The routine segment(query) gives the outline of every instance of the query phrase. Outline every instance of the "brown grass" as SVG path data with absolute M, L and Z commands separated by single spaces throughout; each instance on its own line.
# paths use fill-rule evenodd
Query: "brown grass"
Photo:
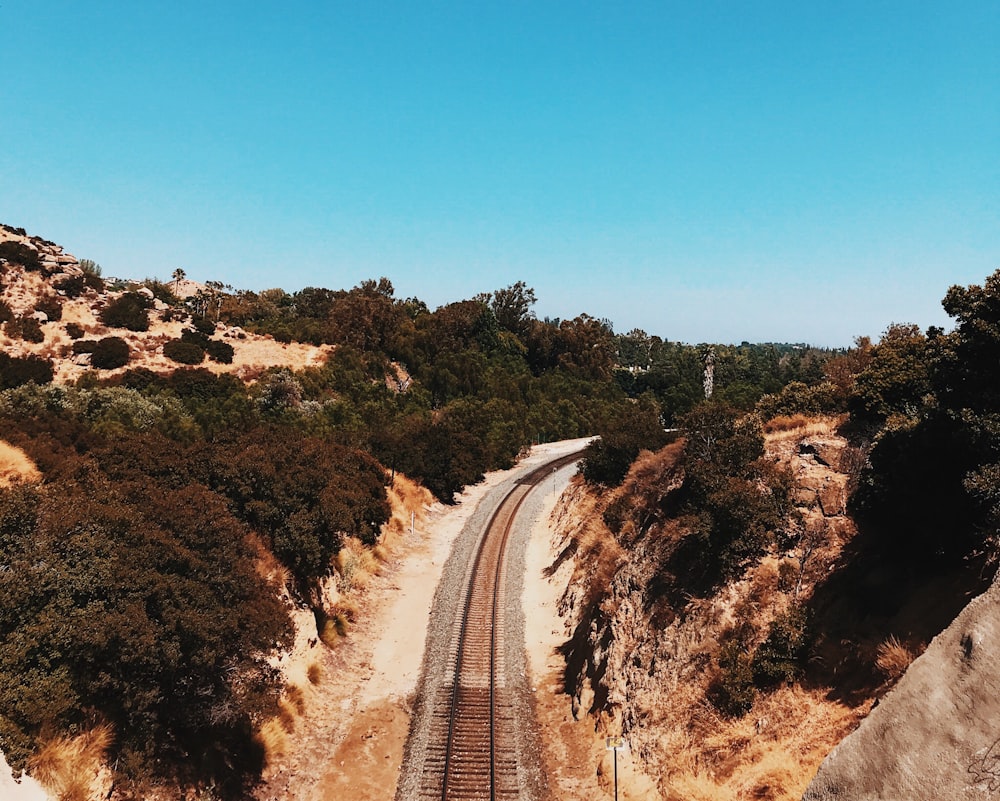
M 319 638 L 327 647 L 331 648 L 335 647 L 340 639 L 334 619 L 327 619 L 319 633 Z
M 264 749 L 266 762 L 271 765 L 275 759 L 286 754 L 288 749 L 288 738 L 286 729 L 278 716 L 266 721 L 257 733 L 256 738 Z
M 915 654 L 897 639 L 894 634 L 880 644 L 877 650 L 876 664 L 880 671 L 890 680 L 894 681 L 901 677 L 915 658 Z
M 323 679 L 323 669 L 316 661 L 309 664 L 307 671 L 307 678 L 311 685 L 317 686 L 321 684 Z
M 381 566 L 379 561 L 368 547 L 355 538 L 348 538 L 337 555 L 335 563 L 337 571 L 341 578 L 340 587 L 346 591 L 363 589 L 373 576 L 380 574 Z
M 280 723 L 285 732 L 292 733 L 295 729 L 297 716 L 295 708 L 287 699 L 283 698 L 279 701 L 279 710 L 276 718 Z
M 91 796 L 108 748 L 113 740 L 113 731 L 110 725 L 104 724 L 95 727 L 75 737 L 62 736 L 49 740 L 28 763 L 29 773 L 60 801 L 87 801 Z
M 780 689 L 759 699 L 748 714 L 735 720 L 721 718 L 703 705 L 693 708 L 682 702 L 669 716 L 676 721 L 667 751 L 672 755 L 662 766 L 662 790 L 667 801 L 721 801 L 725 799 L 766 799 L 770 801 L 792 801 L 801 797 L 819 765 L 835 744 L 857 725 L 860 715 L 847 707 L 826 699 L 823 692 L 794 686 Z
M 832 435 L 846 419 L 846 415 L 814 415 L 796 414 L 775 417 L 763 424 L 763 430 L 769 443 L 786 439 L 800 437 Z
M 34 482 L 41 480 L 41 474 L 35 465 L 23 451 L 5 442 L 0 441 L 0 487 L 6 487 L 18 482 Z
M 299 715 L 305 714 L 305 697 L 303 689 L 295 684 L 288 684 L 285 689 L 285 693 L 288 700 L 293 706 Z

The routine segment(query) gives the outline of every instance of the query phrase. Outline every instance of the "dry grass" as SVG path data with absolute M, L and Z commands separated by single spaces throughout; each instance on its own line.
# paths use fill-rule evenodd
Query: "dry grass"
M 278 716 L 265 722 L 255 736 L 264 749 L 266 762 L 271 765 L 275 759 L 285 755 L 288 750 L 288 734 L 282 722 Z
M 73 738 L 62 736 L 49 740 L 28 763 L 29 773 L 60 801 L 87 801 L 93 794 L 94 786 L 99 777 L 107 750 L 113 739 L 113 732 L 110 725 L 105 724 L 97 726 Z
M 340 577 L 340 588 L 344 591 L 358 591 L 363 589 L 373 576 L 380 574 L 381 566 L 379 561 L 369 548 L 356 539 L 348 538 L 337 555 L 335 563 L 337 571 Z
M 41 480 L 41 475 L 36 466 L 22 450 L 0 440 L 0 487 L 4 487 L 21 482 L 34 482 Z
M 295 730 L 297 715 L 295 707 L 288 699 L 282 698 L 279 702 L 279 710 L 276 717 L 282 727 L 287 733 L 291 733 Z
M 900 678 L 915 658 L 915 654 L 893 635 L 880 644 L 877 650 L 876 664 L 880 671 L 890 680 L 894 681 Z
M 321 685 L 323 678 L 323 670 L 319 663 L 313 662 L 309 664 L 307 671 L 307 678 L 311 685 L 316 686 Z
M 305 714 L 305 697 L 303 689 L 295 684 L 288 684 L 285 689 L 285 693 L 288 700 L 293 706 L 299 715 Z
M 327 647 L 332 648 L 336 646 L 341 637 L 337 630 L 335 622 L 331 619 L 327 619 L 319 633 L 319 638 Z
M 763 428 L 768 443 L 794 438 L 816 436 L 828 436 L 834 433 L 846 419 L 846 415 L 812 415 L 797 414 L 776 417 L 764 423 Z
M 725 799 L 766 799 L 770 801 L 791 801 L 799 799 L 821 763 L 832 747 L 856 726 L 859 718 L 856 712 L 838 703 L 827 700 L 822 691 L 811 691 L 792 686 L 760 698 L 748 714 L 735 720 L 723 719 L 702 703 L 693 707 L 682 702 L 669 714 L 674 724 L 664 752 L 670 755 L 661 768 L 663 795 L 671 801 L 721 801 Z

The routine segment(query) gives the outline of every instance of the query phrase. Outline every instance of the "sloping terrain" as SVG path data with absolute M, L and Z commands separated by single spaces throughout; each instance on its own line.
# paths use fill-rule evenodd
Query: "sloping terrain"
M 163 345 L 169 341 L 178 339 L 187 325 L 188 315 L 171 314 L 169 305 L 155 298 L 150 290 L 137 283 L 118 290 L 88 288 L 78 297 L 70 297 L 57 287 L 62 281 L 85 274 L 79 261 L 60 246 L 36 236 L 29 236 L 7 226 L 0 225 L 0 243 L 17 243 L 38 255 L 38 269 L 29 270 L 14 262 L 7 263 L 0 278 L 0 299 L 16 318 L 27 317 L 38 320 L 43 338 L 36 343 L 11 334 L 6 326 L 0 326 L 0 350 L 12 356 L 39 356 L 53 361 L 56 382 L 63 383 L 74 381 L 91 369 L 89 353 L 73 353 L 74 338 L 67 331 L 67 324 L 78 324 L 84 338 L 120 337 L 128 343 L 130 354 L 128 365 L 100 372 L 102 376 L 112 376 L 133 368 L 145 368 L 160 372 L 173 370 L 180 365 L 163 354 Z M 208 360 L 200 365 L 218 374 L 227 373 L 251 381 L 269 367 L 285 367 L 296 370 L 322 364 L 331 348 L 299 343 L 283 343 L 219 323 L 215 335 L 232 346 L 234 351 L 231 364 Z M 137 291 L 148 298 L 150 305 L 149 330 L 133 331 L 103 324 L 99 316 L 109 303 L 123 295 L 125 291 Z M 190 280 L 168 285 L 181 297 L 193 296 L 199 286 Z M 53 305 L 60 311 L 52 315 Z
M 770 430 L 763 459 L 788 470 L 793 479 L 786 538 L 739 575 L 708 592 L 671 597 L 663 571 L 665 548 L 686 534 L 683 521 L 664 513 L 666 498 L 682 484 L 681 443 L 639 458 L 620 490 L 598 494 L 581 482 L 563 499 L 561 555 L 549 568 L 553 574 L 568 560 L 576 564 L 560 603 L 567 626 L 565 689 L 574 717 L 592 716 L 598 734 L 625 734 L 637 772 L 622 781 L 621 798 L 714 801 L 718 799 L 799 799 L 828 752 L 861 722 L 930 638 L 961 609 L 969 577 L 927 584 L 921 590 L 863 559 L 865 540 L 846 511 L 850 483 L 861 463 L 858 452 L 837 431 L 839 418 L 820 418 Z M 611 532 L 603 520 L 622 517 L 615 504 L 626 503 L 631 521 Z M 606 775 L 611 767 L 606 755 L 597 750 L 594 768 Z M 864 605 L 881 589 L 886 593 L 881 605 Z

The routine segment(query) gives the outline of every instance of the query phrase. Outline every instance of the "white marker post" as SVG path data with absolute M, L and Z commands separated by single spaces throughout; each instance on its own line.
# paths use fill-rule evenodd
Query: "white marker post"
M 627 748 L 624 738 L 621 736 L 608 736 L 606 739 L 606 750 L 614 751 L 614 800 L 618 801 L 617 761 L 617 754 L 619 750 L 623 750 Z

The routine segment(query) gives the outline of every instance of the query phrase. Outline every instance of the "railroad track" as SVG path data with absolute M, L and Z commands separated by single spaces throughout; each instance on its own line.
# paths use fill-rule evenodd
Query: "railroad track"
M 420 779 L 419 798 L 423 801 L 497 801 L 518 799 L 520 792 L 515 742 L 517 735 L 514 705 L 508 695 L 504 675 L 504 597 L 506 544 L 520 508 L 531 491 L 559 469 L 580 459 L 580 452 L 546 463 L 519 480 L 497 508 L 487 526 L 476 555 L 460 618 L 449 652 L 451 683 L 439 689 L 433 701 L 430 737 Z

